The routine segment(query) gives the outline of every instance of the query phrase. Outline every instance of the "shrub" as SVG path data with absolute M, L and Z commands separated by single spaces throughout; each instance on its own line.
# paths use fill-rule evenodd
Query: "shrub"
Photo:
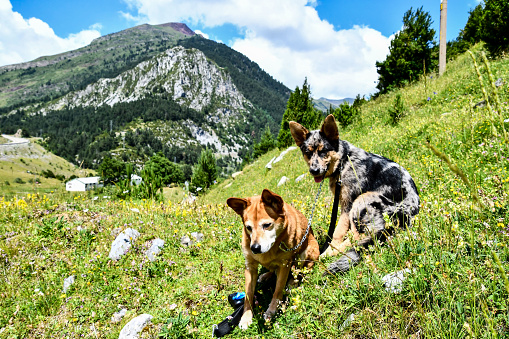
M 20 178 L 15 178 L 14 181 L 15 183 L 20 184 L 24 184 L 25 182 Z
M 3 183 L 5 183 L 5 185 L 9 186 L 10 184 L 11 183 L 7 180 Z
M 406 115 L 405 110 L 405 109 L 402 97 L 400 93 L 399 92 L 396 96 L 393 107 L 389 109 L 389 115 L 390 121 L 389 121 L 391 125 L 396 126 L 402 118 Z
M 56 177 L 54 173 L 50 170 L 49 169 L 47 170 L 43 170 L 41 173 L 42 176 L 46 178 L 54 178 Z
M 347 102 L 345 100 L 339 107 L 334 110 L 333 114 L 335 118 L 338 122 L 343 128 L 353 123 L 355 115 L 356 115 L 357 111 L 354 107 Z

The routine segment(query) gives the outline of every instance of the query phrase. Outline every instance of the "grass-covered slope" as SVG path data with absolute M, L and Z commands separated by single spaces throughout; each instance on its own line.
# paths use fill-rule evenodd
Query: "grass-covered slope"
M 508 296 L 509 220 L 507 192 L 509 188 L 508 145 L 501 136 L 502 126 L 496 123 L 494 132 L 487 108 L 471 108 L 482 99 L 481 87 L 469 56 L 464 55 L 449 64 L 447 72 L 439 78 L 433 75 L 400 91 L 406 107 L 406 115 L 397 126 L 387 125 L 389 108 L 394 106 L 395 92 L 363 105 L 361 113 L 352 126 L 340 132 L 342 137 L 356 145 L 399 162 L 412 174 L 421 194 L 421 210 L 411 229 L 399 232 L 384 245 L 374 247 L 368 256 L 350 272 L 342 276 L 322 277 L 325 268 L 333 259 L 318 262 L 299 287 L 288 292 L 277 316 L 270 324 L 264 324 L 261 315 L 268 302 L 262 299 L 254 323 L 245 333 L 236 328 L 229 338 L 459 338 L 505 337 L 509 330 Z M 212 326 L 233 312 L 226 299 L 229 293 L 243 290 L 243 259 L 240 248 L 241 226 L 239 217 L 224 205 L 229 196 L 243 197 L 261 193 L 263 188 L 270 188 L 308 216 L 318 187 L 308 175 L 297 184 L 294 180 L 307 170 L 298 150 L 291 151 L 268 171 L 264 166 L 281 151 L 273 150 L 245 168 L 242 174 L 217 185 L 193 205 L 176 204 L 166 199 L 162 204 L 148 201 L 110 201 L 107 193 L 71 196 L 67 198 L 33 195 L 0 201 L 0 265 L 2 272 L 0 283 L 0 329 L 2 336 L 38 338 L 55 336 L 116 338 L 124 325 L 137 315 L 148 313 L 154 317 L 142 336 L 155 337 L 162 332 L 166 338 L 196 338 L 210 336 Z M 114 235 L 129 226 L 142 233 L 127 255 L 117 262 L 107 258 Z M 323 186 L 313 221 L 313 228 L 321 242 L 329 220 L 332 196 Z M 504 120 L 509 118 L 508 103 L 509 58 L 491 63 L 494 79 L 503 78 L 504 84 L 498 89 Z M 387 292 L 383 286 L 382 276 L 406 268 L 410 271 L 399 294 Z M 149 262 L 143 254 L 156 236 L 167 242 L 157 261 Z M 468 185 L 425 145 L 427 140 L 468 178 Z M 190 247 L 181 246 L 180 238 L 192 232 L 202 232 L 205 240 Z M 122 308 L 129 310 L 120 323 L 111 323 L 111 315 Z M 62 292 L 63 280 L 73 274 L 77 280 L 66 293 Z M 276 187 L 283 174 L 290 179 L 286 184 Z M 480 203 L 474 203 L 471 192 L 476 192 Z
M 15 196 L 24 196 L 29 193 L 32 194 L 38 192 L 42 194 L 51 192 L 60 194 L 65 191 L 65 183 L 52 176 L 64 176 L 67 180 L 73 175 L 80 177 L 88 176 L 91 171 L 80 168 L 59 157 L 48 151 L 38 144 L 38 138 L 31 138 L 30 143 L 9 145 L 6 138 L 4 145 L 0 145 L 0 196 L 11 198 Z M 48 177 L 49 171 L 53 174 Z

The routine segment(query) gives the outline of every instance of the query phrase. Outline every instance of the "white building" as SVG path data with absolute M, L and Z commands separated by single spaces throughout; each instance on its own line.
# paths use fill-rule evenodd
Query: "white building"
M 96 177 L 77 178 L 72 180 L 71 180 L 66 183 L 66 190 L 69 191 L 86 191 L 94 189 L 99 187 L 103 187 L 103 184 L 100 183 L 100 177 L 98 176 Z

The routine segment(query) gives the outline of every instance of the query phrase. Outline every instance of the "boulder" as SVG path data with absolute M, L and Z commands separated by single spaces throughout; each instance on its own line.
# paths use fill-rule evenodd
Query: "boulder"
M 157 257 L 157 256 L 161 251 L 163 247 L 165 242 L 161 239 L 157 238 L 152 241 L 151 247 L 145 252 L 145 254 L 150 261 L 155 261 Z
M 187 236 L 182 236 L 184 237 L 181 237 L 180 241 L 181 245 L 188 247 L 188 246 L 192 245 L 192 243 L 191 239 Z
M 284 176 L 280 179 L 280 180 L 277 185 L 277 187 L 279 187 L 286 183 L 289 179 L 288 177 Z
M 307 173 L 305 173 L 301 175 L 295 179 L 295 182 L 299 182 L 305 178 L 306 174 Z
M 289 152 L 298 148 L 294 146 L 291 146 L 280 154 L 277 158 L 273 160 L 272 164 L 274 164 L 282 160 L 285 155 Z
M 272 170 L 272 165 L 274 161 L 276 158 L 277 157 L 273 157 L 266 165 L 265 168 L 270 170 L 271 168 Z
M 119 339 L 138 339 L 140 334 L 147 325 L 151 322 L 152 316 L 148 314 L 143 314 L 135 318 L 130 321 L 124 326 L 119 335 Z
M 191 235 L 196 241 L 197 242 L 201 242 L 203 239 L 204 235 L 201 233 L 196 232 L 192 232 Z
M 73 283 L 74 285 L 75 280 L 75 276 L 73 275 L 72 275 L 65 279 L 64 278 L 63 287 L 63 293 L 67 293 L 67 292 Z
M 116 312 L 112 315 L 111 320 L 112 323 L 119 323 L 125 315 L 127 313 L 127 309 L 123 308 L 125 309 L 122 309 L 118 312 Z
M 127 228 L 127 229 L 120 233 L 115 239 L 112 244 L 112 246 L 109 254 L 109 258 L 113 260 L 118 260 L 131 248 L 132 244 L 141 234 L 136 230 L 131 228 Z
M 406 269 L 390 273 L 381 278 L 384 284 L 386 291 L 397 294 L 401 292 L 403 288 L 403 283 L 406 278 L 406 276 L 412 272 L 409 268 Z

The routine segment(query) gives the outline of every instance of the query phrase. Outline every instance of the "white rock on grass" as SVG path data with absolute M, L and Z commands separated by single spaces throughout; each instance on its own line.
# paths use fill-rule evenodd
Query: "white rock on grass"
M 301 175 L 295 179 L 295 182 L 299 182 L 304 179 L 304 178 L 306 175 L 306 173 L 305 173 Z
M 287 178 L 289 177 L 283 176 L 280 180 L 277 185 L 277 187 L 279 187 L 286 183 L 289 179 Z
M 75 276 L 73 275 L 72 275 L 65 279 L 64 278 L 63 287 L 63 293 L 67 293 L 67 292 L 73 283 L 74 285 L 75 280 Z
M 192 245 L 192 242 L 188 236 L 184 236 L 180 238 L 181 245 L 185 246 L 189 246 Z
M 136 230 L 131 228 L 127 228 L 127 229 L 120 233 L 113 242 L 109 255 L 109 259 L 118 260 L 131 248 L 132 244 L 141 234 Z
M 151 322 L 152 316 L 148 314 L 143 314 L 135 318 L 130 321 L 124 326 L 119 335 L 119 339 L 138 339 L 140 334 L 147 325 Z
M 353 312 L 339 327 L 339 332 L 341 332 L 349 327 L 352 321 L 355 320 L 355 315 Z
M 243 173 L 242 171 L 239 171 L 231 174 L 232 178 L 235 178 L 239 175 Z
M 123 317 L 124 317 L 127 312 L 127 309 L 123 308 L 125 309 L 122 309 L 118 312 L 116 312 L 112 315 L 111 320 L 112 323 L 119 323 Z
M 412 272 L 409 268 L 402 270 L 390 273 L 381 278 L 384 284 L 385 289 L 389 292 L 396 293 L 396 294 L 401 292 L 403 288 L 403 283 L 405 279 L 406 281 L 406 275 L 407 275 Z
M 274 164 L 282 160 L 285 155 L 289 152 L 293 150 L 297 149 L 297 147 L 293 146 L 291 147 L 290 147 L 281 153 L 277 158 L 273 160 L 272 164 Z
M 145 254 L 150 261 L 155 261 L 157 256 L 161 251 L 161 250 L 163 247 L 165 242 L 161 239 L 157 238 L 153 240 L 151 246 L 145 253 Z
M 271 168 L 272 170 L 272 165 L 274 161 L 276 158 L 277 157 L 273 157 L 266 165 L 265 168 L 270 170 Z
M 203 239 L 204 235 L 201 233 L 196 232 L 192 232 L 191 235 L 192 239 L 193 237 L 195 241 L 192 241 L 190 237 L 189 236 L 185 236 L 181 237 L 180 242 L 181 240 L 181 245 L 185 246 L 187 247 L 192 245 L 196 242 L 201 242 Z
M 204 235 L 201 233 L 196 232 L 192 232 L 191 235 L 197 242 L 201 242 L 203 239 Z

